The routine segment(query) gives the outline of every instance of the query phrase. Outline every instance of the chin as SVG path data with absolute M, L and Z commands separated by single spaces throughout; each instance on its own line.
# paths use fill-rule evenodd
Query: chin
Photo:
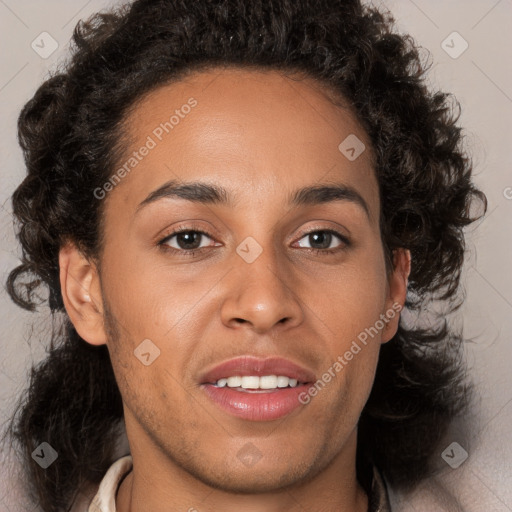
M 297 466 L 292 469 L 288 468 L 279 470 L 273 465 L 264 465 L 262 460 L 257 463 L 252 467 L 248 467 L 245 469 L 226 471 L 225 467 L 206 472 L 204 466 L 197 471 L 192 468 L 187 468 L 194 477 L 210 487 L 226 492 L 240 494 L 261 494 L 276 491 L 284 488 L 307 480 L 311 477 L 312 465 Z

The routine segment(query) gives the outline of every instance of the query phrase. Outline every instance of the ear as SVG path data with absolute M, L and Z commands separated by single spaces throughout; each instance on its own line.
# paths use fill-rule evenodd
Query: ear
M 393 270 L 388 282 L 388 291 L 386 301 L 386 308 L 384 312 L 388 320 L 385 324 L 382 334 L 381 343 L 387 343 L 396 333 L 399 325 L 400 313 L 404 306 L 406 298 L 408 281 L 411 268 L 411 256 L 409 249 L 400 248 L 393 251 Z
M 64 305 L 71 321 L 81 338 L 93 345 L 99 345 L 106 344 L 107 339 L 104 328 L 101 289 L 98 272 L 95 265 L 90 262 L 72 242 L 68 242 L 59 250 L 60 284 Z

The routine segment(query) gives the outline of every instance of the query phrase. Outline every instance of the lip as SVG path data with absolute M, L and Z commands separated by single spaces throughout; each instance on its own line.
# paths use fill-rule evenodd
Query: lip
M 306 392 L 310 384 L 316 381 L 315 373 L 287 359 L 279 357 L 272 357 L 263 359 L 252 356 L 243 356 L 226 361 L 205 372 L 200 378 L 200 387 L 214 404 L 223 411 L 233 416 L 251 421 L 272 421 L 287 415 L 305 404 L 300 399 L 300 394 Z M 242 391 L 238 388 L 218 387 L 214 385 L 219 379 L 234 376 L 252 376 L 274 375 L 278 376 L 283 375 L 297 380 L 300 384 L 293 388 L 280 388 L 265 390 Z
M 305 403 L 300 401 L 300 394 L 307 392 L 308 386 L 304 385 L 300 385 L 294 388 L 280 388 L 263 392 L 249 392 L 237 391 L 236 388 L 218 387 L 212 384 L 202 384 L 201 387 L 212 402 L 224 412 L 239 418 L 250 421 L 272 421 L 283 417 L 300 407 L 304 407 Z
M 281 375 L 296 379 L 302 383 L 311 383 L 316 381 L 316 377 L 314 373 L 307 369 L 287 359 L 279 357 L 272 357 L 263 359 L 252 356 L 242 356 L 224 362 L 203 373 L 200 378 L 200 384 L 215 384 L 219 379 L 234 376 L 248 376 Z

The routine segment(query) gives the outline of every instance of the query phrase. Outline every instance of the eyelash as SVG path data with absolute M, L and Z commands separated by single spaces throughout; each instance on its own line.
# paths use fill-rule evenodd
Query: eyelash
M 178 249 L 165 245 L 172 237 L 181 233 L 198 233 L 204 235 L 213 240 L 215 240 L 213 235 L 202 229 L 196 229 L 191 226 L 178 228 L 167 235 L 156 244 L 165 252 L 178 253 L 182 256 L 187 257 L 194 257 L 204 249 L 209 247 L 204 247 L 196 249 Z M 315 254 L 325 256 L 334 254 L 344 250 L 351 246 L 351 242 L 347 237 L 336 231 L 331 229 L 315 229 L 301 234 L 299 240 L 309 235 L 316 233 L 328 233 L 334 235 L 339 238 L 344 245 L 331 249 L 301 248 L 310 252 L 314 252 Z

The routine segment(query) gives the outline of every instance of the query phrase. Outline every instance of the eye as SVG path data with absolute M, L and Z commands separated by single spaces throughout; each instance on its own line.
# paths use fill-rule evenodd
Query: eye
M 330 253 L 337 252 L 344 249 L 345 247 L 350 245 L 350 241 L 343 235 L 333 230 L 316 230 L 305 234 L 299 241 L 298 243 L 300 247 L 307 248 L 315 251 L 318 253 Z M 336 243 L 336 239 L 338 240 L 338 244 L 333 247 L 332 242 Z M 306 239 L 306 243 L 300 241 Z
M 159 245 L 164 246 L 173 250 L 182 252 L 187 251 L 193 251 L 208 246 L 208 244 L 201 245 L 205 238 L 213 240 L 210 234 L 204 231 L 188 229 L 179 229 L 167 236 L 159 242 Z

